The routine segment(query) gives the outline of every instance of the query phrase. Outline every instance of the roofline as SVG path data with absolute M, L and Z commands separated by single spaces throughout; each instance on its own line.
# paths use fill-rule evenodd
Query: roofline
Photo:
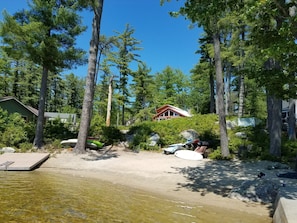
M 162 113 L 171 108 L 173 111 L 177 113 L 183 117 L 191 117 L 191 114 L 190 114 L 186 111 L 177 107 L 167 104 L 163 106 L 156 110 L 158 111 L 156 115 L 153 116 L 153 119 Z M 184 111 L 184 112 L 188 113 L 188 115 L 186 114 L 181 113 L 180 111 Z M 165 109 L 164 107 L 169 107 Z
M 6 96 L 1 98 L 0 97 L 0 102 L 12 100 L 14 100 L 20 104 L 22 106 L 28 110 L 36 116 L 38 116 L 38 110 L 33 108 L 29 106 L 24 105 L 23 103 L 14 97 L 12 96 Z

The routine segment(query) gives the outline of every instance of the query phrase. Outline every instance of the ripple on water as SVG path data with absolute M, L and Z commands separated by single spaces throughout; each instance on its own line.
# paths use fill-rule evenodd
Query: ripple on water
M 2 222 L 43 222 L 70 222 L 74 223 L 79 222 L 121 222 L 134 223 L 168 222 L 172 223 L 191 222 L 201 222 L 205 223 L 226 222 L 230 223 L 241 222 L 252 223 L 261 222 L 270 222 L 268 218 L 256 216 L 252 216 L 229 212 L 227 216 L 224 211 L 214 211 L 202 206 L 190 205 L 183 202 L 174 201 L 169 199 L 142 191 L 98 180 L 84 178 L 58 174 L 34 171 L 28 172 L 15 172 L 5 171 L 0 173 L 0 218 Z

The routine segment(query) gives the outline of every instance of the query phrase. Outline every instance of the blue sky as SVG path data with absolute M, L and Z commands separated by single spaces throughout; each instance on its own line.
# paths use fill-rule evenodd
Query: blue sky
M 173 0 L 160 7 L 160 0 L 105 0 L 101 24 L 101 35 L 110 36 L 115 35 L 115 31 L 122 33 L 125 29 L 127 23 L 135 30 L 133 37 L 142 43 L 138 46 L 144 49 L 136 53 L 140 54 L 140 60 L 146 63 L 147 66 L 152 69 L 151 74 L 162 71 L 167 65 L 175 69 L 179 69 L 186 75 L 190 74 L 190 71 L 199 60 L 199 55 L 194 53 L 199 49 L 198 40 L 201 36 L 202 31 L 199 28 L 189 29 L 190 22 L 183 17 L 175 18 L 170 17 L 169 12 L 178 10 L 182 6 L 184 1 L 177 1 Z M 27 0 L 1 0 L 0 5 L 1 11 L 6 10 L 10 14 L 27 7 Z M 91 36 L 89 28 L 77 41 L 77 45 L 88 52 L 89 46 L 89 41 Z M 85 77 L 87 72 L 87 66 L 83 66 L 65 73 L 73 72 L 76 76 Z M 84 12 L 82 15 L 84 24 L 91 28 L 92 12 Z M 137 69 L 133 67 L 131 69 Z

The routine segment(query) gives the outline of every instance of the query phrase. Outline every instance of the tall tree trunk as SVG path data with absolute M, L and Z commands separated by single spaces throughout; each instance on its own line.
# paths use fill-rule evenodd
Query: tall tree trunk
M 106 126 L 109 127 L 110 125 L 111 110 L 112 96 L 112 92 L 113 94 L 112 89 L 113 77 L 113 75 L 110 79 L 108 90 L 108 98 L 107 111 L 106 122 Z
M 282 120 L 281 114 L 282 106 L 282 100 L 277 97 L 273 92 L 276 89 L 270 90 L 268 88 L 267 93 L 267 102 L 268 124 L 269 138 L 270 140 L 269 151 L 271 155 L 278 157 L 282 156 L 281 155 L 281 142 Z M 269 58 L 264 64 L 264 68 L 268 71 L 273 72 L 281 70 L 281 68 L 279 64 L 275 59 L 271 58 Z
M 267 102 L 268 120 L 269 139 L 270 139 L 269 151 L 271 155 L 278 157 L 282 156 L 281 155 L 281 129 L 282 125 L 281 112 L 281 103 L 282 105 L 281 99 L 276 98 L 275 96 L 271 95 L 268 94 Z
M 245 75 L 241 73 L 240 75 L 239 78 L 239 94 L 238 111 L 238 118 L 241 118 L 243 116 L 244 112 L 244 97 L 245 89 L 244 87 Z M 245 40 L 245 27 L 243 24 L 242 28 L 241 37 L 241 41 L 244 42 Z M 240 50 L 240 54 L 241 60 L 244 57 L 245 53 L 243 49 Z M 243 68 L 245 66 L 243 62 L 239 67 L 239 71 L 242 72 Z
M 288 129 L 288 134 L 289 140 L 296 140 L 296 110 L 296 99 L 290 99 L 289 102 L 289 112 Z
M 214 82 L 214 76 L 212 72 L 211 72 L 209 77 L 210 89 L 210 113 L 215 113 L 215 97 Z
M 120 108 L 119 106 L 117 113 L 116 125 L 119 126 L 120 120 Z
M 94 15 L 92 23 L 92 35 L 90 43 L 89 55 L 88 64 L 88 74 L 86 78 L 86 85 L 83 103 L 80 126 L 79 130 L 78 139 L 77 143 L 74 149 L 75 153 L 79 154 L 80 153 L 85 153 L 86 143 L 90 126 L 92 111 L 94 95 L 95 87 L 96 68 L 97 64 L 98 50 L 99 45 L 100 27 L 101 19 L 103 8 L 103 0 L 94 1 L 93 9 Z
M 122 115 L 121 120 L 121 124 L 124 125 L 125 125 L 125 104 L 124 106 L 125 102 L 124 101 L 122 106 L 121 107 L 122 112 L 121 110 L 122 113 L 120 114 Z
M 244 91 L 245 93 L 244 84 L 244 74 L 241 74 L 239 77 L 239 96 L 238 111 L 238 118 L 240 118 L 243 116 L 243 112 L 244 96 Z
M 225 83 L 225 115 L 229 115 L 230 110 L 231 96 L 231 88 L 230 90 L 231 82 L 231 76 L 230 65 L 227 65 Z
M 228 138 L 226 122 L 225 116 L 224 101 L 224 85 L 223 81 L 222 64 L 220 52 L 220 38 L 218 33 L 213 33 L 214 49 L 215 64 L 216 72 L 216 83 L 217 101 L 218 113 L 219 117 L 220 133 L 220 140 L 221 152 L 223 157 L 228 157 L 230 154 L 228 146 Z
M 47 89 L 48 72 L 49 72 L 47 68 L 44 65 L 43 70 L 43 72 L 42 76 L 40 94 L 39 98 L 38 115 L 36 129 L 35 137 L 34 139 L 33 146 L 39 149 L 43 146 L 43 128 L 45 120 L 44 116 L 45 110 L 45 105 Z

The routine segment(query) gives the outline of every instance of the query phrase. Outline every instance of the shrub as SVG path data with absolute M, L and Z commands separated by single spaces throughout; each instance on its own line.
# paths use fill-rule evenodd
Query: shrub
M 60 140 L 55 140 L 51 143 L 47 144 L 44 146 L 44 150 L 46 150 L 48 152 L 52 153 L 56 152 L 60 153 L 62 149 L 62 147 L 60 143 Z
M 102 129 L 102 133 L 99 139 L 99 141 L 103 142 L 108 145 L 109 144 L 113 144 L 124 140 L 124 136 L 118 128 L 114 127 L 109 127 L 103 126 Z
M 218 160 L 230 160 L 234 157 L 233 156 L 231 153 L 229 157 L 223 157 L 220 149 L 217 149 L 215 150 L 207 156 L 209 157 L 207 158 Z
M 101 116 L 97 114 L 95 114 L 92 118 L 90 126 L 89 135 L 96 138 L 100 138 L 100 137 L 103 133 L 103 127 L 106 127 L 106 125 L 105 121 L 102 116 Z
M 230 153 L 235 155 L 239 155 L 239 158 L 244 159 L 259 159 L 262 155 L 264 153 L 268 150 L 269 140 L 268 135 L 264 129 L 262 125 L 258 125 L 254 127 L 248 126 L 250 127 L 236 127 L 233 129 L 228 131 L 229 141 L 229 145 Z M 243 138 L 242 138 L 235 135 L 237 132 L 241 132 L 245 134 L 247 136 Z M 241 151 L 239 151 L 239 148 L 241 148 Z
M 24 143 L 20 143 L 19 146 L 19 150 L 17 151 L 21 152 L 25 152 L 32 151 L 33 147 L 33 144 L 28 142 L 22 142 Z
M 77 135 L 77 133 L 70 130 L 70 129 L 67 123 L 64 123 L 59 120 L 61 119 L 56 119 L 54 120 L 46 123 L 46 124 L 44 128 L 44 139 L 46 143 L 46 144 L 50 143 L 55 140 L 61 140 L 69 138 L 75 138 Z
M 176 118 L 168 120 L 160 121 L 145 122 L 139 123 L 130 128 L 129 135 L 133 135 L 133 139 L 130 143 L 130 147 L 133 148 L 150 149 L 152 148 L 147 146 L 149 138 L 152 133 L 157 133 L 161 138 L 159 142 L 158 141 L 159 146 L 163 147 L 167 145 L 183 142 L 186 140 L 179 134 L 183 131 L 189 129 L 193 129 L 198 132 L 200 140 L 202 140 L 211 142 L 211 145 L 215 147 L 217 146 L 218 138 L 217 132 L 218 134 L 217 116 L 212 114 L 208 115 L 196 115 L 190 118 Z M 158 145 L 153 149 L 159 149 Z
M 27 125 L 25 121 L 20 115 L 16 113 L 8 115 L 8 113 L 2 111 L 0 115 L 0 121 L 2 124 L 1 128 L 0 142 L 6 146 L 17 147 L 18 147 L 20 143 L 28 141 L 27 134 L 25 130 L 26 125 Z

